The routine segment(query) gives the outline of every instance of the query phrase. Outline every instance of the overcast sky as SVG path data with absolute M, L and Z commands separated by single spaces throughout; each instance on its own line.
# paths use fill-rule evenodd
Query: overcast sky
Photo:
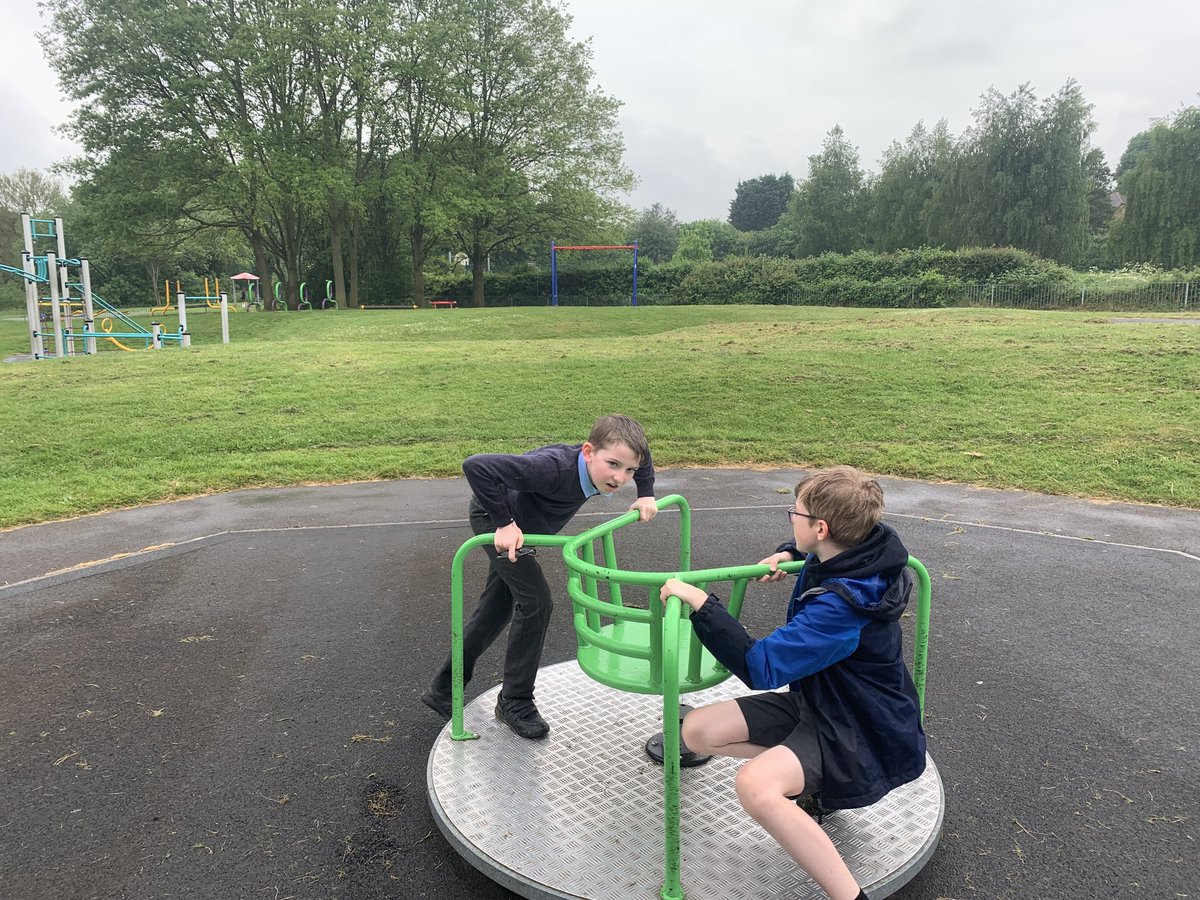
M 1111 0 L 1008 0 L 1002 3 L 967 0 L 720 0 L 572 0 L 573 33 L 579 40 L 591 36 L 597 85 L 623 102 L 621 125 L 627 147 L 626 161 L 639 177 L 639 186 L 626 200 L 640 209 L 659 201 L 685 220 L 726 217 L 738 181 L 787 170 L 801 180 L 829 128 L 840 123 L 867 170 L 877 171 L 880 155 L 893 140 L 902 140 L 919 120 L 930 126 L 944 117 L 957 135 L 969 124 L 980 94 L 991 86 L 1008 95 L 1026 81 L 1041 99 L 1074 77 L 1095 109 L 1094 141 L 1114 168 L 1129 139 L 1154 119 L 1200 101 L 1200 65 L 1197 61 L 1200 2 L 1156 0 L 1134 3 Z M 47 167 L 75 151 L 71 141 L 54 131 L 67 117 L 54 75 L 33 35 L 43 26 L 32 0 L 0 0 L 0 172 Z

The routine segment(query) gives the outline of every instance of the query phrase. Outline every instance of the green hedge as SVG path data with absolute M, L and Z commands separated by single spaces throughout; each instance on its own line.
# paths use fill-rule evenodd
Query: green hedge
M 796 260 L 778 256 L 734 256 L 715 262 L 655 264 L 643 259 L 638 262 L 638 302 L 647 305 L 692 304 L 794 304 L 878 307 L 941 306 L 962 303 L 967 294 L 966 285 L 996 285 L 1031 292 L 1087 282 L 1087 293 L 1099 300 L 1102 293 L 1114 295 L 1133 290 L 1118 287 L 1111 276 L 1087 276 L 1013 248 L 979 248 L 950 251 L 930 247 L 879 254 L 863 251 Z M 560 306 L 622 306 L 629 305 L 633 286 L 630 261 L 582 260 L 567 257 L 558 270 Z M 485 295 L 488 306 L 529 306 L 551 304 L 551 282 L 548 270 L 525 267 L 515 271 L 485 275 Z M 455 299 L 462 307 L 471 305 L 472 287 L 469 271 L 426 275 L 426 297 Z M 23 309 L 23 292 L 15 279 L 0 285 L 0 309 Z M 109 299 L 145 296 L 143 284 L 105 284 L 96 288 Z M 1195 273 L 1122 273 L 1138 282 L 1194 280 Z M 388 292 L 396 303 L 412 303 L 410 292 Z
M 633 282 L 632 263 L 623 266 L 611 265 L 558 272 L 558 303 L 564 306 L 625 306 L 631 303 Z M 549 305 L 552 299 L 551 277 L 547 270 L 487 274 L 484 285 L 486 303 L 489 307 Z M 640 260 L 638 268 L 638 302 L 648 305 L 670 303 L 673 293 L 693 267 L 687 264 L 654 265 Z M 470 305 L 472 298 L 472 281 L 469 274 L 457 275 L 426 275 L 426 296 L 431 299 L 440 298 L 455 299 L 461 306 Z
M 951 251 L 922 247 L 883 255 L 862 251 L 796 260 L 777 256 L 739 256 L 712 262 L 656 264 L 641 260 L 638 269 L 638 301 L 645 305 L 720 304 L 793 304 L 883 307 L 924 307 L 952 305 L 961 299 L 965 284 L 995 283 L 1036 287 L 1069 283 L 1077 276 L 1071 270 L 1023 251 L 1009 248 L 976 248 Z M 627 263 L 560 268 L 557 279 L 560 306 L 628 306 L 632 291 L 632 268 Z M 484 276 L 487 306 L 548 305 L 551 301 L 551 281 L 547 270 L 525 270 Z M 427 275 L 427 297 L 455 299 L 461 305 L 471 304 L 471 279 L 469 273 Z
M 830 254 L 799 260 L 774 257 L 743 257 L 695 265 L 674 292 L 671 302 L 682 304 L 718 304 L 725 303 L 829 305 L 879 307 L 926 307 L 954 305 L 962 295 L 965 283 L 1017 283 L 1029 286 L 1068 282 L 1073 276 L 1072 271 L 1022 251 L 1004 248 L 949 251 L 923 248 L 887 254 L 875 254 L 863 251 L 847 254 Z

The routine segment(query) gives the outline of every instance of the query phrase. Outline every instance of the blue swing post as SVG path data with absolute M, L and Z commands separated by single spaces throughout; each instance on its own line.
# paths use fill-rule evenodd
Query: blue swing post
M 551 241 L 551 306 L 558 307 L 557 255 L 558 251 L 589 251 L 612 250 L 629 250 L 633 251 L 632 295 L 631 306 L 637 307 L 637 283 L 638 279 L 637 268 L 638 244 L 635 240 L 634 244 L 626 245 L 557 245 Z

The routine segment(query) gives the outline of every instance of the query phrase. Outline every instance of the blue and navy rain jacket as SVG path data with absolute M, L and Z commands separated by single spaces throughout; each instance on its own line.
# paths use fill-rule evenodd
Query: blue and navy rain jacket
M 855 808 L 872 804 L 894 788 L 919 776 L 925 768 L 926 745 L 916 691 L 903 657 L 900 619 L 912 593 L 913 579 L 906 566 L 908 553 L 893 528 L 879 523 L 864 542 L 824 562 L 810 554 L 789 601 L 786 623 L 765 638 L 754 640 L 713 594 L 691 617 L 698 638 L 722 664 L 752 689 L 771 690 L 785 685 L 803 694 L 813 714 L 824 767 L 820 800 L 826 808 Z M 799 556 L 794 543 L 779 547 Z

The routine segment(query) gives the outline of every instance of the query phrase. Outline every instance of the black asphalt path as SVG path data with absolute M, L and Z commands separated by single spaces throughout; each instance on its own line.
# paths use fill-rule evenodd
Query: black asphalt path
M 416 700 L 447 648 L 449 560 L 468 532 L 465 482 L 415 480 L 233 493 L 0 532 L 0 898 L 69 898 L 504 898 L 513 896 L 477 873 L 443 841 L 427 809 L 426 756 L 442 724 Z M 937 854 L 898 898 L 1187 898 L 1200 894 L 1199 653 L 1200 512 L 1085 501 L 885 479 L 890 521 L 932 573 L 934 596 L 926 730 L 947 791 L 945 827 Z M 676 470 L 659 473 L 658 494 L 682 493 L 695 507 L 695 565 L 753 563 L 789 533 L 784 514 L 797 471 Z M 677 534 L 674 516 L 623 530 L 618 545 L 622 568 L 669 569 Z M 743 618 L 755 634 L 779 624 L 787 587 L 761 586 L 749 596 Z M 574 657 L 574 641 L 560 601 L 544 657 L 547 665 Z M 580 530 L 627 508 L 629 497 L 591 501 L 570 528 Z M 499 680 L 499 644 L 481 663 L 470 696 Z M 548 552 L 543 567 L 562 598 L 563 568 Z M 478 590 L 479 573 L 468 571 L 468 593 Z

